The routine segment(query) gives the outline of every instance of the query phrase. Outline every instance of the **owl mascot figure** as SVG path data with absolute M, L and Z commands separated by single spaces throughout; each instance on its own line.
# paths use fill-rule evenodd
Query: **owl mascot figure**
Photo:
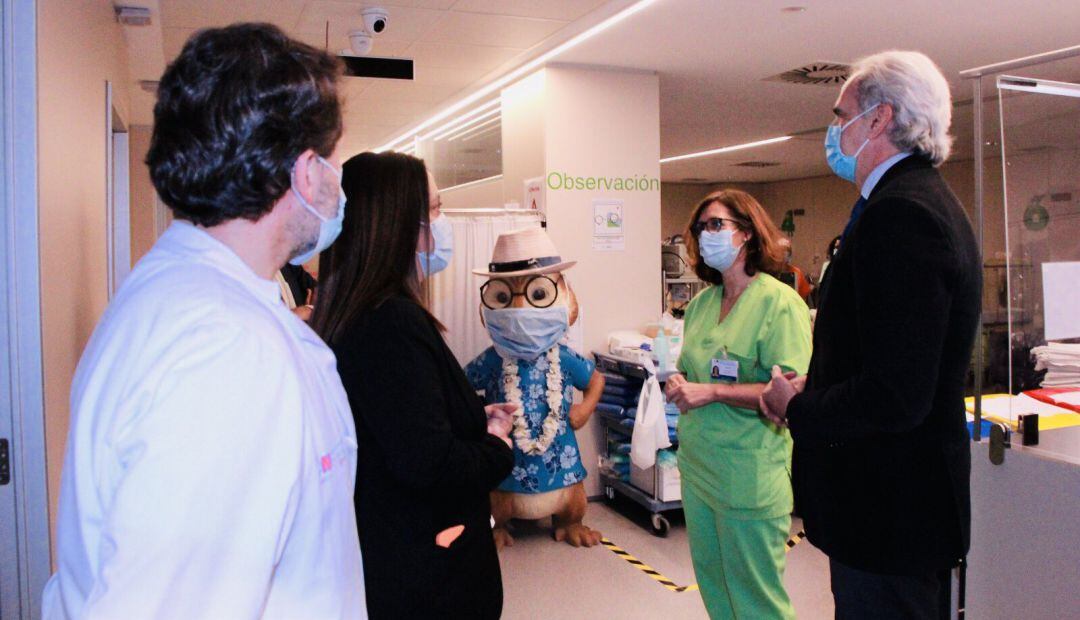
M 514 544 L 506 526 L 511 519 L 540 519 L 552 516 L 555 540 L 589 548 L 600 542 L 601 534 L 583 524 L 588 502 L 584 486 L 586 473 L 574 431 L 587 424 L 603 391 L 604 379 L 591 362 L 560 342 L 578 317 L 577 299 L 562 273 L 576 263 L 562 259 L 544 229 L 536 228 L 505 233 L 498 238 L 487 270 L 475 270 L 474 274 L 488 278 L 481 288 L 481 316 L 494 344 L 466 366 L 466 373 L 473 388 L 483 391 L 488 404 L 509 403 L 513 419 L 512 443 L 516 462 L 511 474 L 492 494 L 491 503 L 495 525 L 494 536 L 498 548 Z M 573 404 L 575 389 L 583 391 L 582 403 Z

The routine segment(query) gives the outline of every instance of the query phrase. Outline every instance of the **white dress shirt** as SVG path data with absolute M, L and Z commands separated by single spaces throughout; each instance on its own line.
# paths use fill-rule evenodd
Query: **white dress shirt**
M 357 447 L 351 413 L 333 355 L 316 334 L 284 307 L 277 283 L 260 278 L 226 246 L 191 224 L 176 220 L 130 274 L 97 327 L 81 359 L 73 384 L 70 427 L 63 471 L 57 530 L 57 572 L 45 587 L 44 618 L 366 618 L 362 565 L 353 504 Z
M 861 196 L 865 199 L 869 199 L 870 194 L 887 171 L 897 163 L 912 154 L 909 152 L 900 152 L 887 159 L 874 168 L 865 180 L 861 189 Z

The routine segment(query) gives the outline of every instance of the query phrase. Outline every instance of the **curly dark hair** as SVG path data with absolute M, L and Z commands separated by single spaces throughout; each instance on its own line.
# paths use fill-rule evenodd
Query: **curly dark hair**
M 341 105 L 336 88 L 341 64 L 333 56 L 287 37 L 278 27 L 268 24 L 239 24 L 196 32 L 187 42 L 178 57 L 168 66 L 160 81 L 150 148 L 145 161 L 158 194 L 178 218 L 209 227 L 240 217 L 257 222 L 291 186 L 291 171 L 297 157 L 309 148 L 327 158 L 333 151 L 342 132 Z

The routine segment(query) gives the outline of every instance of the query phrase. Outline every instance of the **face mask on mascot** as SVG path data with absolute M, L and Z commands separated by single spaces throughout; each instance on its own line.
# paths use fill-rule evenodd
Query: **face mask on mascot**
M 548 275 L 521 276 L 507 279 L 491 278 L 482 287 L 481 319 L 491 338 L 495 349 L 502 357 L 534 362 L 563 340 L 570 326 L 577 322 L 578 314 L 577 298 L 561 273 Z

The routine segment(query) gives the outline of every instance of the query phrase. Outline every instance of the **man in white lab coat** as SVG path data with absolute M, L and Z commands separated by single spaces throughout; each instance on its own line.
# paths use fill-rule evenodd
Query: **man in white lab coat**
M 73 384 L 71 424 L 64 464 L 57 532 L 57 571 L 44 590 L 44 618 L 365 618 L 366 612 L 362 565 L 353 507 L 356 449 L 353 421 L 331 351 L 282 302 L 274 276 L 285 262 L 302 263 L 334 241 L 344 213 L 335 148 L 343 126 L 336 86 L 339 68 L 332 56 L 287 38 L 274 26 L 245 24 L 195 33 L 161 79 L 148 164 L 157 191 L 177 219 L 128 277 L 103 317 L 83 355 Z

